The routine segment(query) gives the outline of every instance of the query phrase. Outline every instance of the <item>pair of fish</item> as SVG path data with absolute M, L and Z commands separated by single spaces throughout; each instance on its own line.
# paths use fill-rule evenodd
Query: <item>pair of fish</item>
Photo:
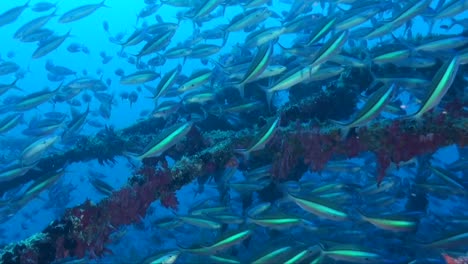
M 441 67 L 432 80 L 431 86 L 426 96 L 422 101 L 420 109 L 412 115 L 403 118 L 419 119 L 424 114 L 438 105 L 441 100 L 451 86 L 457 73 L 460 64 L 459 57 L 455 56 L 453 59 L 447 62 Z M 394 90 L 394 86 L 389 87 L 385 85 L 383 87 L 376 91 L 359 111 L 354 119 L 348 123 L 338 122 L 334 122 L 343 127 L 343 131 L 342 135 L 346 136 L 349 129 L 354 127 L 358 127 L 366 125 L 382 112 L 392 97 Z

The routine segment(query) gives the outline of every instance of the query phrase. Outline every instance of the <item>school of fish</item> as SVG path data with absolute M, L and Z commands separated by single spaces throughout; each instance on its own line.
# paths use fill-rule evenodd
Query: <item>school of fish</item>
M 266 148 L 282 121 L 275 111 L 290 100 L 287 94 L 297 87 L 309 87 L 310 96 L 353 71 L 369 71 L 373 80 L 350 120 L 327 120 L 340 128 L 345 138 L 351 129 L 368 126 L 377 119 L 385 118 L 418 120 L 431 111 L 443 111 L 445 96 L 455 89 L 466 115 L 468 108 L 468 0 L 152 0 L 136 1 L 143 7 L 125 32 L 113 32 L 113 25 L 101 16 L 100 25 L 86 24 L 92 34 L 105 34 L 109 40 L 102 47 L 80 42 L 80 35 L 74 36 L 74 23 L 100 17 L 100 12 L 113 12 L 112 1 L 73 3 L 74 8 L 62 7 L 65 1 L 43 2 L 31 0 L 6 10 L 0 3 L 0 33 L 18 44 L 35 47 L 29 62 L 43 65 L 42 79 L 35 89 L 23 85 L 32 73 L 28 65 L 21 65 L 14 61 L 19 54 L 0 48 L 0 142 L 3 150 L 0 159 L 0 184 L 9 184 L 37 167 L 42 158 L 72 147 L 84 136 L 109 127 L 116 118 L 116 108 L 134 112 L 138 105 L 148 106 L 139 115 L 139 120 L 164 119 L 167 129 L 139 153 L 128 151 L 123 154 L 129 161 L 138 163 L 147 158 L 164 156 L 167 150 L 177 145 L 200 122 L 212 119 L 233 130 L 254 126 L 251 121 L 261 118 L 263 126 L 252 145 L 235 150 L 242 162 L 248 163 L 253 152 Z M 449 163 L 437 155 L 416 158 L 391 170 L 379 188 L 375 184 L 376 164 L 366 154 L 352 160 L 335 160 L 328 163 L 320 174 L 308 173 L 298 182 L 274 182 L 271 176 L 271 164 L 242 171 L 235 165 L 226 167 L 225 172 L 197 180 L 185 208 L 167 217 L 147 218 L 145 222 L 153 234 L 152 249 L 132 254 L 121 261 L 138 263 L 468 263 L 468 152 L 466 148 L 452 147 L 457 157 Z M 70 194 L 77 187 L 60 181 L 68 172 L 65 168 L 58 168 L 47 179 L 38 179 L 26 186 L 15 186 L 0 199 L 0 222 L 5 223 L 47 190 L 49 200 L 42 208 L 58 210 L 57 215 L 70 205 Z M 55 64 L 54 56 L 58 51 L 75 56 L 99 56 L 100 68 L 96 73 L 70 65 Z M 87 180 L 95 191 L 106 198 L 116 189 L 105 176 L 89 167 Z M 116 243 L 130 244 L 125 230 Z M 66 25 L 68 30 L 61 32 L 54 30 L 54 23 Z M 373 52 L 379 45 L 392 47 L 381 54 Z M 396 68 L 399 76 L 374 69 Z M 185 24 L 184 41 L 174 41 Z M 17 22 L 27 14 L 32 18 L 26 24 Z M 164 14 L 168 9 L 177 10 L 175 18 Z M 66 263 L 89 263 L 87 259 L 73 260 Z M 420 32 L 420 25 L 427 27 L 427 38 Z M 25 219 L 33 218 L 36 212 L 23 213 Z M 64 106 L 70 111 L 52 110 L 57 106 Z M 453 86 L 459 78 L 465 87 Z M 104 46 L 118 47 L 115 53 Z M 117 61 L 121 67 L 109 69 Z M 6 29 L 14 31 L 6 36 Z

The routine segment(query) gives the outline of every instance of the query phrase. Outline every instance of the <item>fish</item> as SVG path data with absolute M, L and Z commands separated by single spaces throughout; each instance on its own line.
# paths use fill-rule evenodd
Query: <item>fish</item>
M 286 32 L 286 27 L 282 26 L 280 27 L 271 27 L 258 30 L 251 33 L 245 38 L 245 41 L 243 45 L 244 48 L 251 48 L 258 47 L 270 42 L 274 41 L 278 38 L 284 33 Z
M 390 33 L 399 27 L 412 19 L 419 14 L 424 10 L 428 8 L 428 7 L 432 1 L 428 0 L 423 0 L 421 1 L 414 1 L 409 3 L 401 10 L 399 14 L 395 15 L 391 21 L 383 23 L 381 26 L 377 27 L 363 37 L 366 39 L 370 39 L 378 37 L 381 37 Z
M 393 63 L 398 62 L 404 59 L 407 59 L 411 54 L 411 50 L 407 49 L 402 49 L 404 50 L 400 50 L 394 51 L 376 56 L 372 58 L 372 62 L 376 64 Z
M 54 64 L 53 63 L 51 60 L 47 60 L 46 65 L 46 70 L 55 75 L 61 76 L 76 75 L 76 72 L 66 67 L 62 66 L 58 66 Z
M 148 257 L 144 259 L 141 263 L 142 264 L 171 264 L 176 263 L 176 262 L 178 258 L 181 253 L 179 250 L 172 250 L 162 253 L 158 253 L 157 255 Z
M 106 196 L 111 196 L 114 190 L 115 189 L 104 181 L 96 177 L 90 176 L 88 176 L 89 181 L 96 190 L 100 193 Z
M 165 74 L 164 75 L 161 79 L 156 88 L 156 90 L 154 94 L 151 98 L 157 102 L 157 100 L 165 95 L 172 87 L 175 83 L 182 70 L 182 66 L 178 64 L 178 66 Z
M 29 6 L 30 0 L 28 0 L 24 5 L 18 6 L 15 7 L 8 10 L 1 14 L 0 15 L 0 27 L 10 24 L 16 21 L 19 17 Z
M 204 69 L 195 72 L 189 77 L 187 81 L 180 85 L 177 89 L 178 92 L 181 93 L 192 91 L 202 86 L 210 81 L 212 77 L 212 71 L 208 69 Z
M 11 114 L 5 117 L 0 120 L 0 133 L 5 133 L 13 129 L 19 124 L 25 120 L 23 118 L 24 114 L 22 113 L 13 113 L 15 114 Z
M 440 10 L 436 10 L 438 11 L 434 17 L 436 19 L 448 18 L 453 17 L 465 11 L 468 7 L 468 1 L 464 0 L 459 1 L 453 0 L 440 7 Z
M 16 78 L 13 82 L 6 84 L 0 84 L 0 95 L 2 95 L 9 91 L 10 90 L 17 90 L 25 92 L 21 88 L 17 87 L 16 84 L 18 82 L 19 78 Z
M 443 257 L 447 264 L 454 264 L 468 262 L 468 256 L 461 256 L 457 258 L 452 257 L 447 254 L 442 254 Z
M 35 12 L 46 12 L 50 10 L 51 9 L 56 8 L 57 4 L 58 3 L 43 2 L 39 2 L 31 6 L 31 10 Z
M 272 251 L 261 257 L 251 262 L 253 264 L 264 264 L 271 263 L 278 260 L 279 257 L 284 254 L 288 252 L 294 248 L 291 246 L 284 246 Z
M 312 33 L 310 39 L 306 45 L 310 46 L 316 43 L 330 32 L 334 27 L 336 23 L 338 18 L 337 17 L 333 17 L 331 18 L 323 21 L 323 24 L 319 25 L 315 28 L 315 32 Z
M 22 195 L 19 199 L 13 201 L 12 207 L 19 209 L 26 205 L 30 201 L 36 197 L 42 192 L 50 187 L 60 179 L 64 175 L 66 171 L 62 168 L 60 170 L 48 173 L 47 177 L 39 179 L 33 184 L 27 188 L 27 189 Z
M 178 216 L 178 219 L 185 223 L 201 228 L 210 229 L 219 229 L 221 228 L 221 224 L 206 217 L 196 216 Z
M 0 76 L 6 75 L 17 72 L 20 68 L 20 66 L 14 62 L 10 61 L 2 61 L 4 62 L 0 62 Z
M 314 255 L 321 252 L 320 251 L 319 246 L 311 246 L 311 247 L 304 249 L 297 253 L 292 257 L 284 262 L 286 264 L 290 264 L 301 263 L 301 261 L 303 261 Z
M 56 96 L 59 91 L 61 87 L 61 85 L 56 88 L 56 89 L 51 91 L 47 89 L 34 93 L 33 93 L 21 98 L 18 102 L 13 105 L 12 108 L 16 111 L 25 111 L 31 109 L 51 100 L 54 96 Z
M 165 101 L 158 105 L 150 115 L 156 118 L 163 118 L 165 119 L 172 114 L 176 113 L 180 107 L 181 106 L 179 102 L 173 101 Z
M 57 49 L 70 35 L 70 31 L 68 31 L 65 35 L 61 36 L 55 36 L 50 38 L 45 41 L 47 42 L 39 43 L 41 44 L 37 47 L 32 56 L 33 59 L 41 58 L 42 57 Z
M 19 164 L 14 164 L 14 165 L 4 168 L 0 171 L 0 182 L 6 182 L 11 181 L 24 175 L 30 170 L 35 167 L 36 164 L 31 164 L 33 165 L 26 166 Z
M 349 34 L 348 31 L 344 31 L 340 33 L 335 35 L 326 42 L 321 48 L 314 56 L 312 62 L 309 67 L 310 67 L 314 68 L 319 66 L 323 63 L 327 61 L 330 57 L 339 52 L 343 46 L 346 42 Z
M 293 201 L 300 207 L 303 209 L 320 217 L 335 221 L 345 221 L 349 219 L 349 217 L 347 213 L 338 209 L 336 209 L 330 206 L 326 205 L 326 203 L 317 199 L 308 199 L 297 196 L 293 194 L 289 193 L 288 196 Z
M 145 40 L 144 29 L 145 28 L 136 28 L 134 32 L 124 41 L 122 42 L 115 40 L 113 40 L 113 42 L 121 46 L 121 52 L 122 54 L 125 48 L 125 47 L 129 47 L 132 46 L 137 45 L 143 41 Z
M 329 79 L 337 76 L 344 72 L 345 68 L 340 66 L 330 66 L 326 67 L 322 67 L 306 81 L 303 83 L 308 83 L 316 81 L 321 81 Z
M 62 134 L 61 133 L 61 138 L 62 142 L 68 142 L 72 140 L 76 137 L 83 127 L 86 122 L 89 112 L 89 103 L 85 112 L 81 113 L 77 113 L 76 111 L 72 111 L 72 119 L 66 126 Z
M 221 50 L 222 47 L 218 45 L 210 44 L 199 44 L 197 45 L 192 47 L 191 53 L 186 57 L 193 58 L 203 58 L 208 57 L 217 53 Z
M 38 162 L 43 155 L 54 143 L 58 141 L 60 137 L 56 135 L 51 135 L 53 136 L 48 136 L 44 138 L 39 139 L 32 143 L 24 149 L 21 155 L 21 159 L 20 159 L 22 166 L 30 166 Z
M 155 53 L 164 49 L 168 46 L 171 40 L 175 33 L 175 30 L 170 30 L 163 33 L 159 34 L 155 36 L 147 42 L 136 56 L 138 60 L 145 56 Z M 128 47 L 128 44 L 124 45 Z
M 312 78 L 313 74 L 319 70 L 320 66 L 321 65 L 317 65 L 313 67 L 309 66 L 303 67 L 298 67 L 294 69 L 289 71 L 277 81 L 269 87 L 264 87 L 263 89 L 266 94 L 268 106 L 270 107 L 273 94 L 276 92 L 289 89 L 295 85 L 300 84 L 298 83 L 304 82 Z
M 210 255 L 216 252 L 223 250 L 239 243 L 251 236 L 253 232 L 250 228 L 245 230 L 241 230 L 233 233 L 234 234 L 229 234 L 223 237 L 216 242 L 208 246 L 195 248 L 183 248 L 179 246 L 182 252 L 188 252 L 196 254 Z
M 357 68 L 364 68 L 366 67 L 366 63 L 361 60 L 350 56 L 346 56 L 341 54 L 335 54 L 335 55 L 330 57 L 328 61 L 333 62 L 340 65 L 345 66 Z
M 184 96 L 183 101 L 184 103 L 189 104 L 202 104 L 202 105 L 215 100 L 216 98 L 216 94 L 212 92 L 200 90 L 201 91 L 195 91 Z
M 430 170 L 436 175 L 439 177 L 449 185 L 460 190 L 460 191 L 465 192 L 467 191 L 467 187 L 464 186 L 460 179 L 455 175 L 449 171 L 438 166 L 429 166 Z
M 263 46 L 259 47 L 258 51 L 249 67 L 240 82 L 235 84 L 239 89 L 241 97 L 244 97 L 244 85 L 250 81 L 255 79 L 263 73 L 268 66 L 272 56 L 273 52 L 273 46 L 270 42 L 270 44 L 264 44 Z
M 39 137 L 49 135 L 53 133 L 58 129 L 64 127 L 64 122 L 63 124 L 64 119 L 60 120 L 61 119 L 32 119 L 29 123 L 29 127 L 21 132 L 25 135 L 34 136 Z
M 381 8 L 376 6 L 377 7 L 366 7 L 362 10 L 357 10 L 360 12 L 356 12 L 354 9 L 355 12 L 351 12 L 351 14 L 346 14 L 346 16 L 335 23 L 334 29 L 338 31 L 342 31 L 354 28 L 368 21 L 374 16 L 381 11 Z M 353 11 L 354 10 L 352 8 L 351 11 Z
M 404 118 L 411 119 L 417 119 L 421 118 L 423 114 L 430 110 L 438 105 L 441 100 L 451 86 L 458 71 L 460 63 L 459 57 L 455 55 L 451 60 L 446 62 L 438 71 L 432 80 L 432 84 L 430 90 L 422 101 L 422 104 L 418 111 Z
M 120 84 L 127 85 L 136 85 L 141 84 L 152 81 L 160 77 L 160 74 L 157 73 L 151 70 L 144 70 L 142 71 L 138 71 L 128 75 L 123 76 L 120 80 Z
M 461 36 L 457 36 L 455 37 L 443 38 L 438 40 L 432 41 L 416 46 L 414 49 L 415 52 L 436 52 L 444 50 L 450 50 L 459 48 L 467 45 L 468 43 L 468 38 L 466 37 Z
M 192 53 L 192 49 L 188 47 L 180 46 L 176 46 L 178 47 L 171 48 L 166 50 L 164 54 L 164 57 L 167 59 L 184 58 L 184 64 L 185 62 L 185 58 L 191 54 Z
M 272 15 L 272 12 L 268 8 L 261 7 L 257 8 L 251 9 L 239 14 L 234 17 L 223 31 L 226 32 L 235 32 L 243 30 L 248 27 L 253 26 L 251 25 L 256 25 L 262 22 Z
M 216 256 L 212 255 L 214 256 L 209 256 L 209 259 L 213 261 L 214 261 L 214 263 L 234 264 L 238 264 L 242 263 L 238 261 L 238 260 L 222 256 Z
M 137 23 L 140 18 L 144 18 L 152 15 L 157 12 L 161 5 L 153 4 L 152 5 L 148 5 L 143 8 L 140 12 L 137 17 Z
M 302 219 L 298 217 L 286 216 L 265 216 L 257 215 L 254 217 L 249 217 L 248 220 L 253 223 L 257 225 L 274 229 L 288 229 L 294 226 L 296 226 L 302 224 Z
M 25 24 L 16 31 L 14 35 L 14 38 L 18 39 L 22 39 L 27 38 L 27 36 L 35 32 L 41 28 L 49 22 L 52 18 L 56 16 L 54 11 L 52 14 L 40 17 L 32 20 Z
M 110 256 L 98 249 L 95 254 L 113 262 L 174 263 L 407 263 L 440 263 L 442 250 L 452 257 L 463 256 L 466 242 L 466 190 L 468 182 L 463 176 L 467 168 L 465 147 L 451 147 L 403 162 L 414 154 L 409 143 L 405 153 L 390 145 L 399 139 L 424 147 L 436 148 L 444 138 L 438 134 L 440 123 L 462 120 L 468 109 L 465 105 L 468 55 L 465 18 L 466 0 L 413 0 L 397 1 L 355 0 L 281 1 L 255 0 L 146 0 L 117 14 L 117 2 L 97 0 L 68 7 L 57 1 L 26 4 L 25 0 L 9 3 L 0 13 L 0 27 L 3 22 L 5 48 L 0 59 L 0 95 L 4 95 L 0 109 L 0 223 L 30 231 L 31 225 L 43 211 L 57 218 L 73 203 L 74 192 L 82 189 L 64 178 L 66 166 L 55 168 L 78 153 L 102 163 L 113 158 L 98 152 L 80 151 L 98 143 L 128 159 L 130 169 L 139 174 L 196 165 L 197 180 L 174 194 L 172 188 L 159 190 L 161 203 L 148 207 L 146 219 L 130 228 L 147 233 L 152 246 L 121 256 Z M 115 189 L 124 179 L 108 179 L 91 169 L 74 183 L 87 183 L 97 197 L 89 197 L 97 205 L 104 194 L 104 203 L 121 194 Z M 380 146 L 368 145 L 378 152 L 356 155 L 362 144 L 383 142 L 372 138 L 376 122 L 388 123 L 391 140 Z M 66 35 L 52 23 L 67 27 L 92 21 L 98 35 L 94 40 L 80 35 L 69 41 L 70 34 L 90 33 L 73 27 Z M 106 226 L 109 232 L 119 233 L 104 243 L 132 251 L 118 226 Z M 426 115 L 440 105 L 447 108 L 439 118 L 426 117 L 424 127 L 410 119 Z M 24 239 L 24 234 L 13 229 L 0 230 L 3 245 L 10 238 Z M 382 172 L 389 161 L 388 177 L 377 187 L 374 174 Z M 352 127 L 358 130 L 342 148 L 334 148 Z M 162 212 L 158 207 L 180 202 L 179 212 Z M 199 234 L 203 241 L 186 248 L 178 244 L 192 242 L 190 234 Z M 132 177 L 126 186 L 143 190 L 139 177 Z M 60 86 L 42 90 L 41 81 L 59 82 Z M 177 189 L 189 181 L 175 176 L 172 183 Z M 106 169 L 106 174 L 121 170 L 118 163 Z M 79 262 L 89 262 L 94 252 L 89 252 Z M 219 155 L 210 155 L 227 145 L 231 146 Z M 195 158 L 206 166 L 184 162 Z M 455 149 L 457 153 L 447 160 L 445 154 Z M 465 128 L 464 122 L 456 122 L 454 128 Z M 30 63 L 23 58 L 44 58 Z M 392 134 L 398 127 L 403 133 Z M 77 260 L 67 257 L 64 262 Z
M 382 260 L 382 257 L 378 254 L 369 251 L 365 251 L 356 249 L 332 249 L 328 250 L 322 250 L 322 255 L 339 261 L 343 261 L 355 263 L 372 262 L 377 262 Z
M 466 245 L 466 243 L 468 240 L 468 232 L 464 232 L 466 233 L 461 233 L 453 235 L 428 243 L 423 244 L 421 245 L 425 248 L 433 248 L 444 249 L 448 249 L 462 245 Z
M 146 158 L 155 157 L 161 156 L 167 150 L 182 140 L 188 133 L 192 129 L 193 123 L 191 122 L 185 122 L 187 123 L 179 124 L 175 125 L 170 128 L 166 129 L 160 137 L 154 142 L 149 144 L 143 154 L 137 155 L 127 153 L 127 155 L 134 157 L 139 160 L 142 160 Z
M 418 225 L 418 222 L 414 220 L 408 219 L 404 219 L 378 218 L 374 218 L 366 216 L 362 214 L 360 214 L 362 219 L 370 223 L 375 226 L 384 230 L 388 230 L 396 232 L 411 232 L 416 230 Z
M 26 35 L 23 35 L 21 39 L 19 40 L 22 42 L 27 42 L 25 43 L 32 42 L 40 42 L 42 43 L 47 41 L 54 33 L 52 30 L 45 28 L 40 28 L 33 31 Z
M 358 112 L 353 120 L 346 123 L 341 122 L 337 121 L 332 121 L 337 124 L 343 128 L 341 132 L 344 139 L 348 133 L 350 128 L 359 127 L 367 124 L 383 111 L 386 106 L 390 100 L 393 94 L 394 90 L 394 86 L 384 86 L 372 94 L 372 95 L 362 108 Z

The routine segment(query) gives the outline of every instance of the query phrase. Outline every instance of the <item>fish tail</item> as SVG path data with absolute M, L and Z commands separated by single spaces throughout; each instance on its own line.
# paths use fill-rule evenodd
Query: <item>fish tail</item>
M 239 91 L 241 97 L 244 98 L 245 96 L 245 88 L 243 83 L 238 83 L 234 85 Z
M 228 32 L 225 30 L 224 29 L 223 41 L 221 46 L 224 47 L 224 46 L 227 42 L 229 36 L 229 32 Z
M 454 18 L 450 18 L 450 23 L 447 27 L 447 30 L 451 30 L 453 27 L 454 26 L 460 23 L 455 19 Z
M 270 89 L 273 85 L 271 77 L 269 80 L 268 86 L 261 86 L 260 84 L 260 88 L 265 91 L 266 95 L 266 99 L 269 111 L 271 110 L 271 103 L 273 96 L 275 92 L 274 91 L 270 91 Z
M 422 117 L 419 110 L 418 111 L 412 114 L 398 118 L 398 120 L 403 121 L 408 121 L 412 120 L 417 122 L 416 123 L 419 125 L 422 125 L 423 121 Z
M 106 5 L 105 2 L 107 0 L 103 0 L 99 5 L 101 7 L 103 7 L 110 8 L 110 6 Z
M 341 140 L 343 140 L 347 138 L 351 129 L 351 126 L 350 128 L 349 124 L 339 121 L 331 119 L 329 119 L 330 122 L 340 127 L 340 136 Z
M 250 152 L 245 149 L 235 149 L 234 152 L 238 154 L 243 156 L 243 159 L 246 163 L 250 158 Z
M 143 159 L 142 155 L 137 154 L 129 151 L 124 151 L 123 150 L 122 155 L 126 157 L 128 161 L 133 167 L 137 168 L 138 163 Z
M 21 78 L 17 78 L 9 85 L 12 87 L 16 90 L 18 90 L 24 92 L 26 91 L 22 89 L 21 88 L 16 86 L 17 81 Z
M 279 47 L 283 50 L 287 50 L 288 48 L 284 46 L 283 46 L 278 40 L 276 44 L 280 46 Z

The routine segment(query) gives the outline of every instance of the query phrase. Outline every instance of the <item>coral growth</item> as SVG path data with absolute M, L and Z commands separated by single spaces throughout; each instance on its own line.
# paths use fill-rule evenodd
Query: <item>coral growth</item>
M 434 152 L 441 146 L 448 145 L 454 143 L 464 146 L 468 140 L 463 125 L 459 125 L 453 118 L 448 118 L 446 112 L 418 123 L 411 120 L 400 120 L 382 122 L 377 126 L 371 126 L 357 130 L 355 133 L 342 140 L 337 130 L 320 131 L 316 128 L 288 130 L 276 138 L 272 144 L 275 149 L 279 146 L 278 154 L 274 156 L 273 171 L 273 177 L 280 180 L 297 178 L 297 173 L 291 177 L 291 173 L 301 162 L 309 167 L 313 171 L 321 171 L 329 160 L 334 157 L 356 157 L 360 152 L 369 151 L 375 154 L 378 167 L 377 184 L 381 183 L 385 176 L 387 169 L 391 163 L 399 164 L 422 154 Z
M 89 252 L 89 256 L 93 258 L 102 256 L 105 252 L 111 252 L 105 248 L 105 244 L 109 242 L 111 234 L 120 226 L 138 222 L 144 217 L 151 203 L 161 197 L 161 203 L 165 206 L 177 210 L 178 202 L 174 192 L 171 188 L 172 179 L 170 173 L 146 164 L 133 175 L 139 181 L 131 181 L 131 185 L 124 188 L 105 199 L 97 205 L 88 200 L 83 205 L 70 209 L 66 214 L 61 223 L 70 222 L 72 226 L 68 232 L 63 232 L 62 236 L 57 238 L 55 242 L 56 254 L 56 258 L 59 259 L 71 256 L 82 258 Z

